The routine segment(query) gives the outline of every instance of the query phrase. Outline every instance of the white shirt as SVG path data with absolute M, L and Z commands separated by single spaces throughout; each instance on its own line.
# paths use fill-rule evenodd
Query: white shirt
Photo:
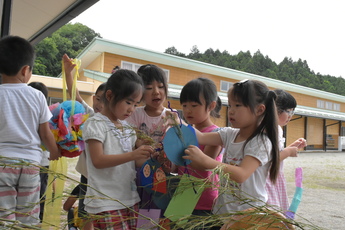
M 89 186 L 87 190 L 86 197 L 84 202 L 86 211 L 94 214 L 106 211 L 122 209 L 126 207 L 115 200 L 118 200 L 129 208 L 140 201 L 135 182 L 136 177 L 135 162 L 131 161 L 123 164 L 112 167 L 100 169 L 95 168 L 91 160 L 88 144 L 86 142 L 86 162 L 88 174 L 88 182 Z M 87 120 L 84 125 L 83 136 L 84 141 L 92 139 L 102 142 L 105 155 L 121 154 L 127 152 L 131 152 L 134 147 L 136 139 L 135 131 L 129 127 L 128 123 L 124 121 L 120 121 L 124 127 L 123 132 L 116 128 L 112 122 L 105 116 L 97 112 L 95 115 Z M 97 199 L 97 197 L 101 197 L 103 199 Z
M 52 116 L 44 96 L 41 92 L 31 87 L 24 83 L 18 83 L 14 84 L 4 84 L 0 85 L 0 151 L 0 155 L 6 157 L 28 159 L 40 163 L 42 157 L 41 142 L 38 131 L 39 125 L 49 121 Z
M 265 188 L 266 179 L 267 177 L 270 164 L 269 162 L 271 158 L 270 154 L 272 147 L 271 143 L 267 137 L 263 135 L 263 139 L 259 136 L 255 137 L 246 144 L 244 151 L 243 148 L 245 141 L 236 143 L 234 141 L 239 131 L 239 129 L 227 127 L 218 131 L 222 140 L 225 150 L 222 162 L 233 165 L 240 165 L 245 156 L 252 156 L 260 161 L 260 165 L 250 177 L 243 183 L 235 185 L 234 183 L 231 188 L 236 190 L 232 191 L 219 191 L 219 196 L 213 209 L 214 214 L 221 214 L 235 212 L 244 210 L 253 206 L 260 206 L 264 205 L 267 199 L 267 194 Z M 254 199 L 247 204 L 240 201 L 246 199 L 244 198 Z M 230 193 L 234 191 L 236 195 L 240 197 L 240 200 Z M 224 187 L 224 183 L 232 183 L 224 180 L 222 182 Z

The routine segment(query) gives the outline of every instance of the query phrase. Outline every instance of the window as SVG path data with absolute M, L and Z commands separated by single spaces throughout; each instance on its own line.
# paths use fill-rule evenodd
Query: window
M 122 61 L 121 65 L 122 67 L 120 68 L 125 69 L 131 70 L 137 72 L 137 71 L 140 67 L 142 65 L 138 64 L 129 62 Z
M 325 108 L 331 110 L 333 109 L 333 103 L 331 102 L 326 102 L 325 104 Z
M 133 70 L 131 71 L 137 72 L 138 70 L 142 65 L 142 64 L 133 63 L 124 61 L 122 61 L 121 64 L 122 67 L 120 68 L 124 69 Z M 169 82 L 170 71 L 166 69 L 163 69 L 162 67 L 162 69 L 165 73 L 166 74 L 167 82 Z
M 334 103 L 333 106 L 333 110 L 338 111 L 340 111 L 340 104 Z
M 225 81 L 222 81 L 221 79 L 220 84 L 220 91 L 227 92 L 229 89 L 233 84 L 233 83 Z
M 317 108 L 325 108 L 325 101 L 321 100 L 317 100 Z

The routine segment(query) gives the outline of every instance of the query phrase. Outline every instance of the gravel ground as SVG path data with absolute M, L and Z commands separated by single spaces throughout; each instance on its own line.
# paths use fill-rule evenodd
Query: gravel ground
M 344 209 L 345 201 L 345 152 L 301 152 L 297 158 L 289 158 L 284 161 L 284 173 L 287 181 L 288 193 L 291 202 L 295 189 L 295 182 L 294 178 L 295 168 L 299 167 L 303 167 L 303 193 L 302 200 L 298 208 L 295 220 L 303 224 L 309 224 L 305 229 L 318 229 L 341 230 L 345 229 L 345 213 Z M 75 170 L 75 166 L 77 158 L 69 159 L 68 166 L 68 176 L 79 181 L 80 176 Z M 75 182 L 68 181 L 65 185 L 65 191 L 71 191 L 75 185 Z
M 345 214 L 344 210 L 345 200 L 345 152 L 301 152 L 297 158 L 289 158 L 284 161 L 284 171 L 287 182 L 288 190 L 288 194 L 291 202 L 295 189 L 294 175 L 296 167 L 303 167 L 303 193 L 302 200 L 299 207 L 298 207 L 296 220 L 303 223 L 311 224 L 314 226 L 306 229 L 315 229 L 318 227 L 321 229 L 345 229 Z

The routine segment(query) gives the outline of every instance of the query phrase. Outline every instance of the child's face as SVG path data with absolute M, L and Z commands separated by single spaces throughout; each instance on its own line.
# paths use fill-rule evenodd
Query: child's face
M 95 113 L 100 112 L 102 111 L 103 107 L 102 94 L 103 96 L 104 91 L 98 91 L 93 97 L 93 108 Z
M 293 115 L 292 113 L 293 109 L 286 109 L 288 110 L 280 111 L 279 110 L 278 117 L 278 123 L 280 126 L 284 126 L 287 125 L 287 124 L 291 119 Z
M 110 119 L 115 120 L 119 119 L 120 120 L 124 120 L 128 118 L 135 110 L 138 105 L 140 104 L 142 96 L 142 92 L 141 91 L 137 93 L 116 103 L 116 104 L 117 105 L 113 106 L 111 101 L 110 100 L 109 107 L 107 108 L 110 113 L 108 116 L 108 118 L 110 114 Z
M 259 119 L 259 116 L 255 114 L 251 111 L 249 107 L 244 106 L 242 103 L 232 99 L 231 97 L 228 97 L 228 107 L 229 105 L 228 112 L 228 117 L 230 124 L 231 122 L 231 127 L 235 128 L 239 128 L 256 127 Z
M 196 124 L 196 125 L 201 123 L 208 119 L 210 115 L 210 109 L 206 109 L 204 100 L 201 100 L 202 105 L 196 102 L 186 102 L 181 104 L 184 118 L 186 119 L 189 124 Z
M 154 108 L 162 108 L 164 103 L 166 99 L 166 96 L 164 84 L 156 81 L 154 81 L 150 84 L 145 86 L 145 90 L 143 96 L 143 101 L 145 102 L 146 106 Z

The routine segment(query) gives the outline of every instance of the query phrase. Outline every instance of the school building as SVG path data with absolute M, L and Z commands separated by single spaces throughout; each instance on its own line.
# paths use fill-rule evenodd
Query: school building
M 100 38 L 95 38 L 82 52 L 77 58 L 81 60 L 81 66 L 79 70 L 79 77 L 77 85 L 81 95 L 88 104 L 92 105 L 92 96 L 99 85 L 107 80 L 115 66 L 136 71 L 143 64 L 154 64 L 162 68 L 166 73 L 169 87 L 168 92 L 168 99 L 172 108 L 180 110 L 179 96 L 182 88 L 187 82 L 195 78 L 201 77 L 205 77 L 213 80 L 218 89 L 218 94 L 222 101 L 223 105 L 221 112 L 221 117 L 213 121 L 219 126 L 228 126 L 227 109 L 227 91 L 232 84 L 243 79 L 253 79 L 262 81 L 271 89 L 279 88 L 288 91 L 296 98 L 298 105 L 295 111 L 295 115 L 284 129 L 287 144 L 291 143 L 298 138 L 303 137 L 307 140 L 308 145 L 304 151 L 313 150 L 329 151 L 336 150 L 345 150 L 345 97 L 340 95 L 330 93 L 269 78 L 214 65 L 145 49 L 116 42 Z M 30 81 L 41 81 L 47 85 L 49 89 L 49 103 L 62 102 L 62 79 L 58 78 L 41 76 L 33 76 Z

